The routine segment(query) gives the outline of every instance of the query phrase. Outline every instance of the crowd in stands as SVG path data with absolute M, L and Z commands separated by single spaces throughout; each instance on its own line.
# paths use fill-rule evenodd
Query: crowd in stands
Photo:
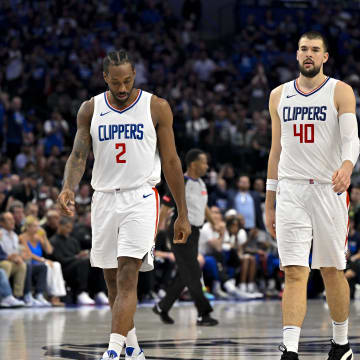
M 89 185 L 93 158 L 90 153 L 87 169 L 76 194 L 76 217 L 71 220 L 62 217 L 56 204 L 61 185 L 65 163 L 70 152 L 76 128 L 76 115 L 82 101 L 106 90 L 102 75 L 102 59 L 109 50 L 126 48 L 136 61 L 136 86 L 169 100 L 174 116 L 174 129 L 178 151 L 181 157 L 189 148 L 198 147 L 208 153 L 211 167 L 206 177 L 209 194 L 209 205 L 218 221 L 215 228 L 206 223 L 201 233 L 199 262 L 203 269 L 204 286 L 218 298 L 251 298 L 277 294 L 282 288 L 275 243 L 266 232 L 263 219 L 264 187 L 267 159 L 271 142 L 271 125 L 267 105 L 268 94 L 274 86 L 297 77 L 296 49 L 298 36 L 309 28 L 323 32 L 330 42 L 330 57 L 324 72 L 352 84 L 357 100 L 357 111 L 360 116 L 360 55 L 359 10 L 351 8 L 351 2 L 329 4 L 318 0 L 316 9 L 272 8 L 272 1 L 238 1 L 234 11 L 236 30 L 232 36 L 205 41 L 201 35 L 202 0 L 184 0 L 181 17 L 175 15 L 169 2 L 157 0 L 110 0 L 44 1 L 6 0 L 0 2 L 0 145 L 0 306 L 63 305 L 64 301 L 82 304 L 107 303 L 104 281 L 99 270 L 90 268 L 91 227 L 90 208 L 92 191 Z M 156 247 L 156 270 L 151 274 L 141 274 L 139 298 L 145 298 L 153 293 L 160 294 L 175 272 L 174 257 L 169 250 L 166 224 L 162 224 Z M 360 278 L 360 181 L 357 166 L 351 191 L 349 246 L 351 254 L 347 276 L 354 289 Z M 160 192 L 166 191 L 162 182 Z

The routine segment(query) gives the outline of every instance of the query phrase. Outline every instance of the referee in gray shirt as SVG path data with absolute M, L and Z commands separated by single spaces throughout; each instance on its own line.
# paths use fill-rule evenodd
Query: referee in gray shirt
M 153 311 L 158 315 L 164 323 L 173 324 L 174 320 L 167 314 L 174 303 L 180 296 L 185 287 L 188 288 L 198 312 L 197 325 L 208 326 L 213 326 L 218 324 L 217 320 L 212 318 L 210 314 L 213 310 L 209 302 L 203 294 L 201 280 L 201 270 L 197 258 L 198 255 L 199 231 L 203 224 L 206 217 L 210 222 L 213 222 L 210 212 L 207 205 L 208 198 L 206 186 L 201 177 L 206 174 L 208 167 L 206 154 L 202 151 L 198 149 L 192 149 L 186 155 L 185 159 L 187 170 L 184 176 L 185 184 L 185 194 L 188 211 L 188 216 L 192 232 L 188 239 L 186 244 L 172 244 L 172 250 L 175 256 L 178 271 L 176 276 L 173 281 L 166 290 L 166 295 L 159 303 L 154 306 Z M 170 193 L 163 197 L 160 215 L 160 223 L 169 212 L 170 208 L 174 208 L 175 212 L 173 216 L 169 231 L 173 232 L 173 224 L 177 216 L 176 205 Z M 173 238 L 173 233 L 169 233 L 170 238 Z

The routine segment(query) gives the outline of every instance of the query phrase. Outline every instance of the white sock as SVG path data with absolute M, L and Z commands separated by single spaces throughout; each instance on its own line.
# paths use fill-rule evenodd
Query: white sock
M 245 292 L 247 292 L 247 287 L 246 283 L 240 283 L 239 286 L 240 291 Z
M 283 343 L 286 347 L 288 352 L 293 352 L 298 353 L 298 349 L 301 329 L 302 328 L 294 326 L 288 325 L 283 327 Z
M 134 354 L 140 351 L 140 349 L 137 338 L 136 333 L 136 328 L 134 327 L 133 329 L 128 332 L 126 339 L 126 346 L 129 347 L 133 347 L 134 349 Z
M 126 339 L 125 337 L 119 334 L 115 333 L 111 333 L 110 338 L 108 349 L 109 350 L 115 350 L 119 357 L 120 357 L 120 355 Z
M 348 319 L 343 322 L 338 322 L 332 321 L 333 327 L 333 339 L 337 345 L 344 345 L 348 343 Z

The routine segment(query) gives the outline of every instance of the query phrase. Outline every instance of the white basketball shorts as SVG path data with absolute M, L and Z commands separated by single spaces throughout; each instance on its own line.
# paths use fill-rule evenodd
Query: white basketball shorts
M 99 267 L 105 269 L 118 267 L 117 257 L 129 257 L 144 260 L 139 271 L 149 271 L 153 269 L 154 251 L 154 241 L 157 230 L 159 215 L 159 196 L 157 190 L 148 185 L 146 185 L 133 190 L 105 192 L 94 191 L 91 208 L 92 234 L 92 246 L 90 258 L 92 267 Z
M 331 184 L 320 184 L 312 180 L 301 181 L 293 180 L 279 180 L 276 199 L 276 231 L 280 260 L 283 267 L 292 265 L 309 266 L 309 257 L 312 246 L 312 258 L 311 267 L 317 269 L 324 267 L 335 267 L 339 270 L 346 269 L 346 261 L 348 226 L 349 222 L 348 216 L 349 197 L 347 191 L 339 195 L 333 191 Z

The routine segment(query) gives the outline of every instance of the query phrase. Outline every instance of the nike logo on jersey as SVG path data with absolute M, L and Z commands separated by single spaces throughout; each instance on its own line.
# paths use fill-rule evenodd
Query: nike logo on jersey
M 111 112 L 112 111 L 110 111 L 103 113 L 101 111 L 100 116 L 103 116 Z
M 288 95 L 285 97 L 290 98 L 297 95 L 298 94 L 294 94 L 292 95 Z
M 152 193 L 145 195 L 144 193 L 143 198 L 146 198 L 152 195 Z

